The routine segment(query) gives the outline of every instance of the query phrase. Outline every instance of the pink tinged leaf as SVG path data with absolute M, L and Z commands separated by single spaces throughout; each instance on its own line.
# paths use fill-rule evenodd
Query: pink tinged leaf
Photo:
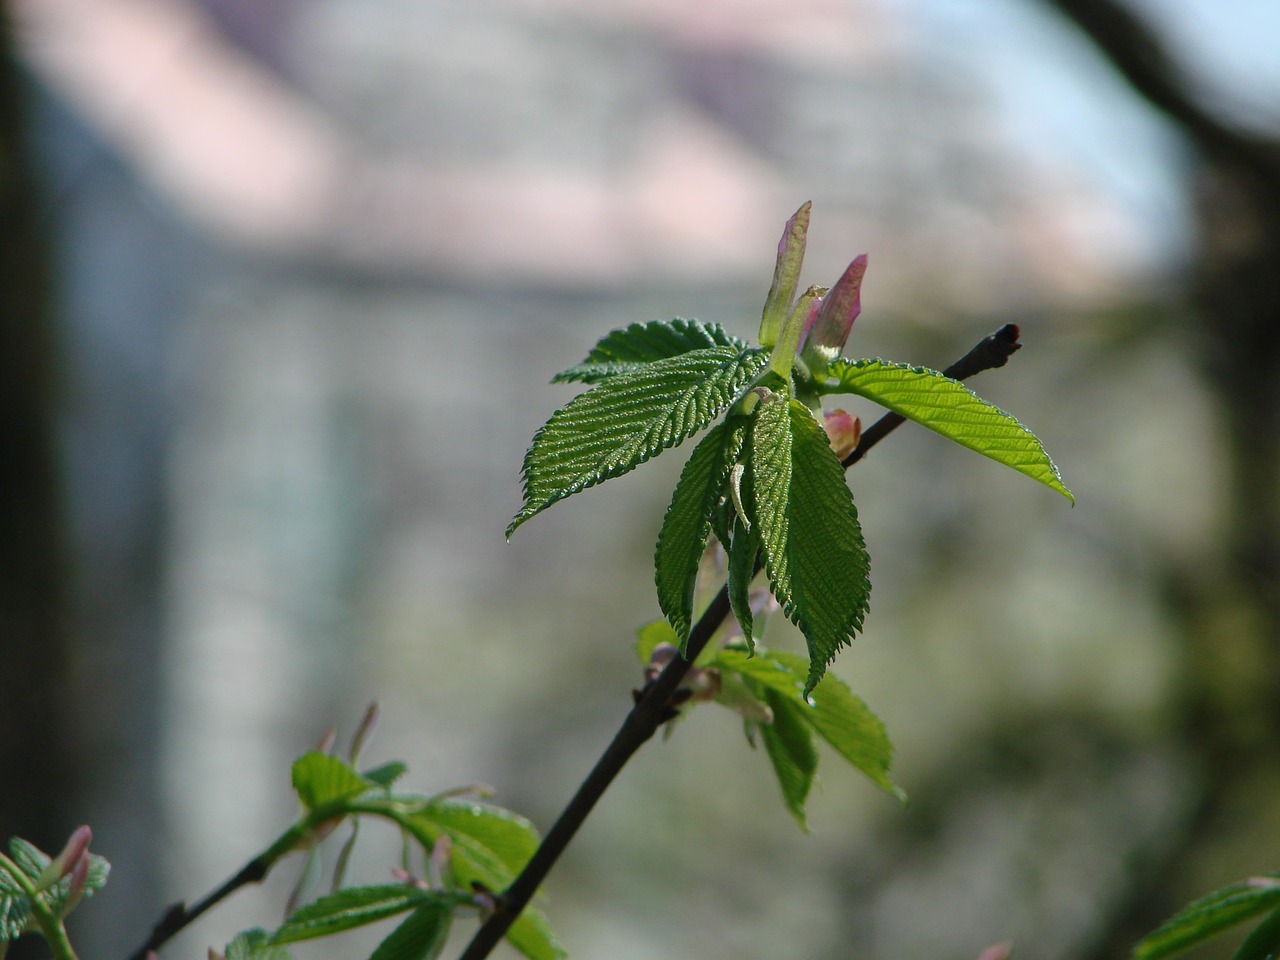
M 807 233 L 810 220 L 811 202 L 806 201 L 788 221 L 779 244 L 773 281 L 764 307 L 759 337 L 760 346 L 772 347 L 776 342 L 795 296 L 804 257 Z
M 860 291 L 868 260 L 867 255 L 863 254 L 854 259 L 836 284 L 823 299 L 822 305 L 808 331 L 803 344 L 802 357 L 815 375 L 824 374 L 828 364 L 839 355 L 861 310 Z
M 77 858 L 70 872 L 70 880 L 67 898 L 62 911 L 63 916 L 71 912 L 83 897 L 87 882 L 90 866 L 90 861 L 86 848 Z
M 86 853 L 92 838 L 92 830 L 88 825 L 82 825 L 74 830 L 63 849 L 43 870 L 35 885 L 37 889 L 46 889 L 54 883 L 72 873 L 81 860 L 88 861 Z
M 838 459 L 843 460 L 859 445 L 861 433 L 861 420 L 841 409 L 835 409 L 830 411 L 825 411 L 823 425 L 831 446 Z

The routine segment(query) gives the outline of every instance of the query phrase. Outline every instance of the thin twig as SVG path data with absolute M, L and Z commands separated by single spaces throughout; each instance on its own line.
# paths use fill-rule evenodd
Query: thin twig
M 514 882 L 498 900 L 497 908 L 479 929 L 458 960 L 485 960 L 521 913 L 595 805 L 631 757 L 671 715 L 670 701 L 688 670 L 730 612 L 727 584 L 716 595 L 690 632 L 685 658 L 674 658 L 646 690 L 624 720 L 617 733 Z M 966 379 L 985 370 L 1001 367 L 1020 347 L 1018 326 L 1009 323 L 981 341 L 964 356 L 942 372 L 953 379 Z M 846 467 L 856 462 L 903 421 L 903 417 L 892 413 L 884 415 L 862 434 L 858 448 L 843 462 Z

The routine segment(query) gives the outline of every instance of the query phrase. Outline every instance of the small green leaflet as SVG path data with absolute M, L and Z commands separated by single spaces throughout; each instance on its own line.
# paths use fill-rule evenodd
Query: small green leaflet
M 1233 956 L 1232 960 L 1273 960 L 1280 951 L 1280 909 L 1269 914 L 1248 936 Z
M 716 426 L 698 443 L 682 471 L 661 529 L 655 553 L 655 576 L 659 606 L 678 635 L 678 643 L 683 655 L 692 621 L 697 573 L 710 534 L 712 514 L 721 500 L 731 470 L 737 462 L 743 443 L 745 430 L 740 418 L 730 417 L 729 421 Z
M 273 946 L 323 937 L 379 921 L 430 902 L 444 901 L 451 907 L 459 895 L 426 890 L 411 884 L 400 883 L 346 888 L 322 897 L 296 910 L 268 940 Z
M 415 910 L 380 943 L 371 956 L 369 960 L 433 960 L 440 955 L 446 945 L 453 915 L 449 905 L 441 900 L 433 903 L 427 903 Z
M 901 799 L 905 796 L 891 779 L 892 747 L 882 722 L 840 679 L 828 673 L 807 698 L 803 693 L 810 666 L 805 657 L 776 650 L 762 651 L 753 656 L 743 647 L 734 646 L 720 650 L 708 665 L 720 669 L 723 674 L 739 674 L 761 699 L 768 693 L 771 697 L 784 699 L 794 707 L 797 715 L 846 760 L 886 791 Z M 782 784 L 785 798 L 788 786 Z M 772 707 L 774 700 L 764 699 Z M 788 810 L 793 808 L 788 797 Z
M 750 481 L 747 486 L 749 519 L 758 527 L 762 554 L 772 590 L 786 616 L 801 629 L 809 646 L 810 665 L 805 694 L 817 685 L 832 659 L 862 625 L 870 594 L 869 562 L 852 496 L 823 429 L 803 402 L 767 391 L 755 409 L 747 446 Z
M 535 435 L 522 465 L 525 504 L 505 531 L 509 538 L 517 527 L 552 504 L 586 488 L 626 473 L 710 423 L 729 406 L 769 360 L 765 352 L 718 345 L 647 363 L 637 370 L 612 376 L 559 409 Z
M 301 802 L 308 810 L 354 798 L 381 784 L 376 781 L 363 777 L 346 762 L 337 757 L 317 751 L 308 751 L 296 760 L 292 767 L 292 782 Z
M 818 761 L 812 726 L 807 722 L 806 709 L 772 689 L 764 689 L 763 698 L 773 715 L 773 722 L 761 725 L 760 733 L 782 791 L 785 805 L 802 829 L 808 831 L 804 805 L 816 772 Z
M 1193 902 L 1151 934 L 1147 935 L 1134 949 L 1133 960 L 1158 960 L 1175 955 L 1230 928 L 1280 906 L 1280 871 L 1230 885 Z M 1270 928 L 1259 933 L 1259 939 L 1275 934 L 1273 918 L 1268 918 L 1263 925 Z
M 719 325 L 681 318 L 668 321 L 655 321 L 647 323 L 634 323 L 624 329 L 613 331 L 600 340 L 582 363 L 559 373 L 553 378 L 552 383 L 576 381 L 593 384 L 620 373 L 632 372 L 651 362 L 680 355 L 693 350 L 716 347 L 730 347 L 739 352 L 748 348 L 746 343 L 726 333 Z
M 447 834 L 452 842 L 450 865 L 456 882 L 463 888 L 476 881 L 490 891 L 502 891 L 508 887 L 525 864 L 538 844 L 538 834 L 529 822 L 515 813 L 495 806 L 447 799 L 433 800 L 409 817 L 405 824 L 424 848 L 430 851 L 440 834 Z M 535 908 L 528 906 L 508 931 L 506 939 L 530 960 L 559 960 L 567 954 L 557 941 L 545 916 Z
M 833 379 L 817 386 L 820 393 L 853 393 L 871 400 L 964 446 L 1022 473 L 1062 494 L 1074 503 L 1074 496 L 1064 484 L 1057 468 L 1036 436 L 1011 415 L 983 400 L 961 383 L 929 369 L 875 359 L 849 360 L 840 358 L 830 365 L 828 372 Z

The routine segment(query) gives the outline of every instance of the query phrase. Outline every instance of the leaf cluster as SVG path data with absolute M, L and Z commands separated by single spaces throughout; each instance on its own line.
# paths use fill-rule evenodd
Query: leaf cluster
M 432 960 L 444 948 L 453 920 L 459 916 L 482 916 L 493 907 L 493 896 L 509 886 L 539 845 L 539 834 L 529 821 L 513 812 L 475 798 L 470 793 L 427 796 L 395 790 L 395 784 L 406 768 L 396 761 L 361 773 L 345 760 L 321 751 L 308 751 L 292 764 L 292 782 L 303 809 L 299 824 L 282 839 L 286 845 L 310 850 L 340 822 L 351 819 L 353 838 L 360 817 L 386 820 L 400 829 L 406 844 L 406 856 L 398 871 L 401 882 L 341 887 L 298 908 L 274 931 L 255 929 L 243 932 L 226 947 L 225 960 L 290 960 L 289 944 L 329 936 L 396 917 L 401 920 L 376 947 L 369 960 Z M 561 960 L 565 955 L 542 912 L 531 907 L 514 923 L 506 936 L 511 945 L 531 960 Z M 425 868 L 416 876 L 409 850 L 415 847 Z

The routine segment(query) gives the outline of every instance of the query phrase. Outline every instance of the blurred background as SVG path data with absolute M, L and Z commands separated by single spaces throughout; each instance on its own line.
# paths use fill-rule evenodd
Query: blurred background
M 529 436 L 574 391 L 546 383 L 612 327 L 690 315 L 754 337 L 782 223 L 804 199 L 815 201 L 805 283 L 830 283 L 854 254 L 870 253 L 863 312 L 845 352 L 943 367 L 1005 321 L 1021 325 L 1025 350 L 972 385 L 1041 434 L 1079 505 L 918 429 L 904 428 L 850 474 L 872 556 L 873 604 L 865 633 L 834 667 L 888 724 L 906 808 L 826 755 L 804 836 L 784 812 L 763 753 L 747 749 L 733 715 L 705 707 L 638 754 L 551 877 L 545 906 L 574 958 L 969 958 L 998 940 L 1037 960 L 1116 957 L 1176 907 L 1216 885 L 1280 866 L 1280 402 L 1280 10 L 1271 0 L 703 0 L 8 0 L 0 94 L 0 441 L 0 829 L 54 849 L 82 821 L 113 865 L 112 882 L 74 920 L 82 955 L 121 958 L 141 942 L 167 902 L 200 897 L 257 852 L 295 815 L 287 764 L 334 725 L 345 741 L 370 699 L 384 708 L 369 760 L 405 759 L 411 784 L 428 792 L 479 781 L 545 829 L 612 734 L 640 680 L 632 632 L 654 617 L 651 549 L 683 452 L 559 506 L 503 541 Z M 235 897 L 163 952 L 197 957 L 248 925 L 277 923 L 293 875 Z M 371 832 L 358 879 L 386 880 L 395 840 Z M 354 956 L 371 942 L 352 937 L 301 956 Z

